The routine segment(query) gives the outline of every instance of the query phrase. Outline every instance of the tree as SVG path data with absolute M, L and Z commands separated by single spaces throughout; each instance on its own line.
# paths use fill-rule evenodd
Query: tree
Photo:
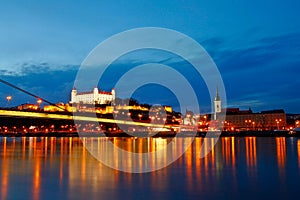
M 122 105 L 123 101 L 121 98 L 115 98 L 114 103 L 114 105 Z

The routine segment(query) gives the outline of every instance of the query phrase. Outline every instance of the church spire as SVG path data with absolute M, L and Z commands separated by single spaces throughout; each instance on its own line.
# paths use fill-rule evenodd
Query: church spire
M 217 86 L 216 91 L 216 96 L 214 102 L 214 120 L 217 120 L 217 113 L 221 113 L 222 108 L 221 107 L 221 99 L 219 95 L 218 88 Z
M 218 90 L 218 85 L 216 89 L 216 94 L 215 101 L 220 101 L 220 98 Z

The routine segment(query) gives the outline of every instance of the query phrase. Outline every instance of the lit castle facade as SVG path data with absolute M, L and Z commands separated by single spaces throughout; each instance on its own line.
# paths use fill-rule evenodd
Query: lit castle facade
M 105 104 L 111 102 L 115 100 L 115 90 L 113 89 L 109 92 L 99 90 L 96 86 L 92 91 L 84 92 L 77 92 L 76 88 L 73 88 L 71 92 L 71 99 L 70 103 L 74 103 L 93 104 Z

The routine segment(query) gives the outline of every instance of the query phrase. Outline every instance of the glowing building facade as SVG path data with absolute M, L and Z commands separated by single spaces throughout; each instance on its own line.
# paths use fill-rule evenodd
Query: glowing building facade
M 99 90 L 96 86 L 92 91 L 84 92 L 77 92 L 76 88 L 73 88 L 71 92 L 71 99 L 70 103 L 74 103 L 93 104 L 106 104 L 110 102 L 114 101 L 115 97 L 115 90 L 113 89 L 109 92 Z

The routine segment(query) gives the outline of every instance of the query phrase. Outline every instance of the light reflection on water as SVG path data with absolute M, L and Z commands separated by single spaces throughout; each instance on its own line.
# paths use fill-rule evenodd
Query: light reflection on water
M 0 138 L 0 167 L 1 171 L 0 178 L 0 199 L 116 199 L 151 199 L 156 198 L 173 199 L 218 198 L 230 199 L 234 198 L 275 197 L 293 197 L 300 184 L 300 141 L 296 138 L 262 138 L 250 137 L 240 138 L 228 137 L 220 138 L 217 144 L 206 157 L 200 159 L 201 147 L 213 145 L 216 139 L 212 138 L 196 138 L 193 144 L 182 157 L 169 166 L 158 171 L 142 174 L 133 174 L 120 172 L 105 166 L 99 162 L 83 147 L 82 142 L 91 145 L 101 153 L 111 157 L 115 165 L 126 165 L 132 167 L 145 165 L 145 161 L 141 160 L 134 162 L 128 158 L 122 163 L 117 152 L 107 152 L 106 143 L 110 142 L 127 151 L 142 153 L 156 151 L 171 142 L 173 138 L 83 138 L 83 142 L 78 138 Z M 185 138 L 176 138 L 176 148 L 163 152 L 170 156 L 179 149 L 184 147 Z M 166 160 L 153 157 L 151 161 L 154 166 L 158 162 L 166 162 Z

